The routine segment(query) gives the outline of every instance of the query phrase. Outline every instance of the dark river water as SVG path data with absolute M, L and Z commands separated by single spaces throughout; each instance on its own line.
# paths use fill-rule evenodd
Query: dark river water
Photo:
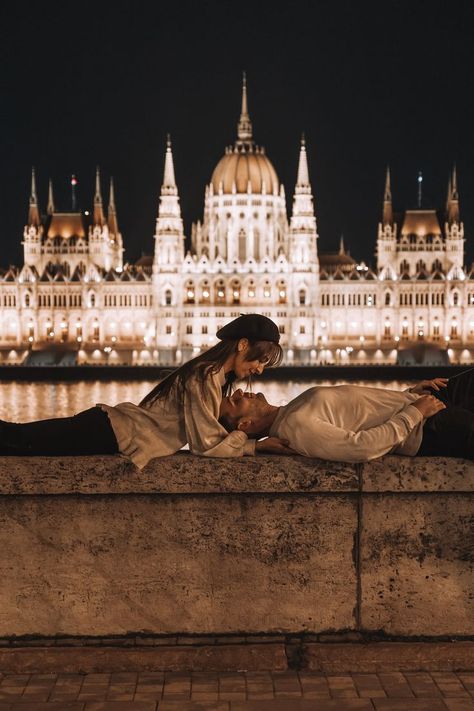
M 86 409 L 100 402 L 112 405 L 126 401 L 137 403 L 154 387 L 157 381 L 92 381 L 62 382 L 0 382 L 0 419 L 19 422 L 24 422 L 55 417 L 69 416 Z M 336 385 L 350 381 L 338 380 L 291 381 L 283 382 L 274 381 L 254 382 L 253 392 L 262 391 L 270 403 L 278 406 L 283 405 L 306 389 L 315 385 Z M 399 390 L 407 388 L 410 383 L 399 381 L 372 381 L 351 382 L 361 385 Z

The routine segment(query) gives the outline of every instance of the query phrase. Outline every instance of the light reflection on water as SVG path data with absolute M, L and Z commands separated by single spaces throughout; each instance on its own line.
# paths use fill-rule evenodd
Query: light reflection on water
M 156 381 L 112 381 L 105 382 L 95 381 L 60 382 L 0 382 L 0 418 L 9 421 L 24 422 L 55 417 L 66 417 L 86 409 L 98 403 L 115 404 L 126 401 L 137 403 L 156 385 Z M 323 380 L 305 381 L 291 380 L 286 382 L 270 381 L 261 382 L 253 381 L 253 392 L 262 391 L 270 403 L 276 405 L 283 405 L 306 389 L 315 385 L 338 385 L 347 383 L 399 390 L 405 389 L 410 383 L 398 381 L 367 381 Z

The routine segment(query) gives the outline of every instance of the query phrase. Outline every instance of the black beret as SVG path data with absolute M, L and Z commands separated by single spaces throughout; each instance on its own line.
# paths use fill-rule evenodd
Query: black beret
M 240 316 L 217 331 L 216 335 L 221 340 L 237 340 L 241 338 L 246 338 L 252 341 L 271 341 L 275 343 L 279 343 L 280 335 L 277 325 L 269 318 L 260 314 L 246 314 Z

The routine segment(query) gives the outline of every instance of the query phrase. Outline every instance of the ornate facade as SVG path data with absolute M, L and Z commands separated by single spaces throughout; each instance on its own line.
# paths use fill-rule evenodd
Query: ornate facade
M 393 212 L 389 170 L 387 172 L 382 216 L 377 235 L 377 262 L 375 270 L 354 262 L 342 244 L 338 253 L 318 253 L 318 233 L 305 142 L 302 138 L 290 220 L 287 215 L 285 191 L 264 149 L 255 144 L 247 104 L 247 90 L 244 78 L 241 113 L 235 144 L 227 148 L 206 187 L 203 219 L 192 226 L 191 249 L 187 252 L 170 140 L 166 148 L 164 172 L 154 238 L 154 256 L 131 265 L 123 263 L 123 247 L 111 181 L 107 214 L 104 207 L 98 170 L 92 212 L 57 212 L 50 183 L 46 214 L 41 216 L 33 170 L 28 220 L 23 237 L 24 265 L 20 268 L 11 267 L 0 275 L 0 358 L 3 363 L 177 364 L 215 343 L 216 329 L 242 312 L 261 312 L 279 324 L 287 363 L 302 364 L 335 363 L 395 363 L 407 346 L 421 344 L 455 362 L 474 362 L 474 273 L 464 266 L 464 227 L 460 220 L 456 170 L 452 173 L 444 212 L 418 208 L 398 215 Z

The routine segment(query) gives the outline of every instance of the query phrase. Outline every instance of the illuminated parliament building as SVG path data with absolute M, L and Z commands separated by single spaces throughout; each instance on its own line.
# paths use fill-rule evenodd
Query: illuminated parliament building
M 403 362 L 403 354 L 420 348 L 456 363 L 474 361 L 474 273 L 464 266 L 464 228 L 460 218 L 456 171 L 451 176 L 445 210 L 413 209 L 400 214 L 393 213 L 390 176 L 387 170 L 381 217 L 377 232 L 375 270 L 356 262 L 341 245 L 338 253 L 321 252 L 305 143 L 302 139 L 290 218 L 287 213 L 285 191 L 264 148 L 256 145 L 247 106 L 247 91 L 244 79 L 241 112 L 235 144 L 226 148 L 205 190 L 203 219 L 192 226 L 189 252 L 186 247 L 171 145 L 168 139 L 154 238 L 154 255 L 132 264 L 125 263 L 112 182 L 105 207 L 98 170 L 92 210 L 61 212 L 56 209 L 51 182 L 45 215 L 40 208 L 33 170 L 27 223 L 23 233 L 24 265 L 0 271 L 0 362 L 38 364 L 178 364 L 216 343 L 215 330 L 241 313 L 260 312 L 274 319 L 279 326 L 286 364 L 378 364 Z

